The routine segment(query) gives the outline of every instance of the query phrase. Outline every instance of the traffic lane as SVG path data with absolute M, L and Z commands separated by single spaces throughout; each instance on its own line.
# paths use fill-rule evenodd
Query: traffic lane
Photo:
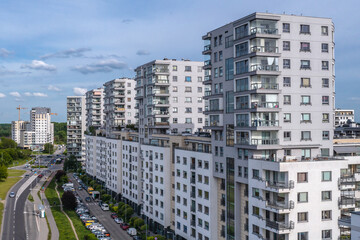
M 96 217 L 99 221 L 107 230 L 109 232 L 112 239 L 130 240 L 133 238 L 128 235 L 126 231 L 122 230 L 119 225 L 119 224 L 114 223 L 116 222 L 111 218 L 111 212 L 109 211 L 103 211 L 99 206 L 97 202 L 90 202 L 90 204 L 85 201 L 85 198 L 91 196 L 85 191 L 87 190 L 80 190 L 82 191 L 77 190 L 77 192 L 81 198 L 84 203 L 88 206 L 90 213 Z M 70 174 L 70 180 L 74 183 L 74 187 L 78 190 L 79 184 L 74 178 L 72 174 Z
M 4 240 L 13 240 L 13 236 L 15 229 L 14 207 L 15 202 L 15 198 L 10 198 L 7 194 L 6 199 L 6 205 L 4 211 L 3 225 L 2 228 L 3 229 L 2 238 Z M 23 184 L 28 180 L 25 176 L 23 179 L 22 179 L 13 186 L 10 191 L 16 193 Z

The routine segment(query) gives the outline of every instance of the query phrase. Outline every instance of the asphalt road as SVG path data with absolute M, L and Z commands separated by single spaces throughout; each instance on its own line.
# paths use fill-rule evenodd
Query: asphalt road
M 30 191 L 30 187 L 35 185 L 39 180 L 37 177 L 21 194 L 18 199 L 7 196 L 6 203 L 6 207 L 4 211 L 4 218 L 3 227 L 2 240 L 23 240 L 27 239 L 26 235 L 25 224 L 24 212 L 25 202 L 27 198 Z M 15 195 L 19 189 L 28 179 L 27 177 L 22 179 L 13 187 L 11 191 L 15 192 Z M 15 201 L 16 199 L 16 205 L 14 210 Z M 32 175 L 31 173 L 29 177 Z
M 79 195 L 83 201 L 88 207 L 91 214 L 95 216 L 99 221 L 107 230 L 110 234 L 111 239 L 132 240 L 132 237 L 129 236 L 126 231 L 122 230 L 119 225 L 119 224 L 114 223 L 116 222 L 111 218 L 111 211 L 103 211 L 99 206 L 97 202 L 93 202 L 87 203 L 85 200 L 85 198 L 90 196 L 87 192 L 86 190 L 80 190 L 76 190 Z M 71 176 L 69 176 L 70 180 L 74 183 L 74 188 L 78 189 L 79 185 L 77 181 L 74 178 L 72 174 L 68 174 Z

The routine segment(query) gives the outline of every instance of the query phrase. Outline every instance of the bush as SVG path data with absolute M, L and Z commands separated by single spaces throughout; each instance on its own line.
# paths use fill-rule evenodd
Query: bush
M 139 229 L 140 228 L 145 224 L 144 220 L 140 218 L 137 218 L 134 222 L 134 224 L 135 228 Z
M 159 235 L 155 235 L 155 236 L 151 236 L 146 239 L 149 240 L 155 240 L 155 238 L 156 236 L 157 240 L 165 240 L 167 239 L 163 236 Z
M 140 229 L 143 233 L 144 232 L 148 229 L 149 229 L 148 225 L 145 224 L 141 226 Z
M 75 209 L 77 205 L 75 196 L 72 191 L 67 191 L 65 192 L 64 192 L 61 198 L 64 208 L 71 209 L 69 210 L 73 210 Z
M 129 226 L 130 224 L 133 228 L 134 227 L 134 223 L 136 219 L 137 221 L 138 217 L 134 216 L 135 217 L 131 217 L 129 221 Z
M 55 176 L 55 178 L 58 182 L 62 176 L 66 175 L 65 171 L 62 170 L 58 170 Z
M 8 170 L 6 166 L 4 165 L 0 165 L 0 181 L 1 181 L 5 180 L 8 176 Z
M 101 200 L 105 202 L 108 202 L 110 200 L 111 196 L 108 194 L 104 194 L 101 196 Z
M 86 235 L 84 238 L 84 240 L 97 240 L 96 236 L 95 235 L 91 233 L 91 234 Z

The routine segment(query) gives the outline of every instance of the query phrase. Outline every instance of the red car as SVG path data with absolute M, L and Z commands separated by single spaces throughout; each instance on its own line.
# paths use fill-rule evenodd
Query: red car
M 124 229 L 122 230 L 127 230 L 130 226 L 126 223 L 121 223 L 120 226 L 120 228 Z
M 118 218 L 118 217 L 116 213 L 112 213 L 111 216 L 112 219 Z
M 44 175 L 40 174 L 39 173 L 38 178 L 42 178 L 43 176 Z

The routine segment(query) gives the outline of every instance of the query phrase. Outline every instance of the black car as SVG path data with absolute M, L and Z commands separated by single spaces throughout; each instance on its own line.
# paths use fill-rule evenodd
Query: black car
M 91 202 L 91 198 L 90 197 L 86 197 L 85 200 L 87 202 Z

